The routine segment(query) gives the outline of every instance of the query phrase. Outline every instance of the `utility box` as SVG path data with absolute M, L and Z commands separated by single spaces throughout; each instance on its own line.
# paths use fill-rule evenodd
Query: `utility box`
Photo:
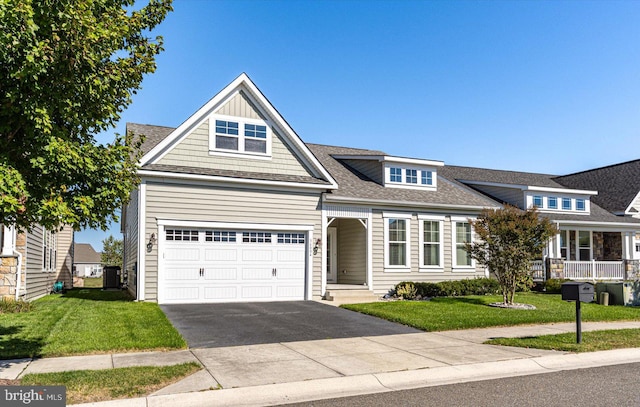
M 103 270 L 103 289 L 120 289 L 120 275 L 121 267 L 117 266 L 105 266 Z
M 561 292 L 562 300 L 567 301 L 592 302 L 594 301 L 594 285 L 589 283 L 583 282 L 566 282 L 561 285 Z

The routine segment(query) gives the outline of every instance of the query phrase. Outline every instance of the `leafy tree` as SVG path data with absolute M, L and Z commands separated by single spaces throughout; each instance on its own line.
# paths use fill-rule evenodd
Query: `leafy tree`
M 26 227 L 38 222 L 50 229 L 67 223 L 77 229 L 85 227 L 106 229 L 111 220 L 118 220 L 115 212 L 127 199 L 132 188 L 137 184 L 136 165 L 140 140 L 134 142 L 131 136 L 116 135 L 114 142 L 106 145 L 96 143 L 95 135 L 113 128 L 141 84 L 144 75 L 156 71 L 155 57 L 162 49 L 162 37 L 150 38 L 146 34 L 160 23 L 172 8 L 170 0 L 153 0 L 138 10 L 133 10 L 135 0 L 0 0 L 0 214 L 2 223 Z
M 524 211 L 512 206 L 507 206 L 502 209 L 485 209 L 478 218 L 472 224 L 478 240 L 467 245 L 467 249 L 472 257 L 494 274 L 500 284 L 505 304 L 512 304 L 517 285 L 532 285 L 532 279 L 530 273 L 530 262 L 539 256 L 550 238 L 557 233 L 556 227 L 546 218 L 540 218 L 535 208 Z
M 101 254 L 101 262 L 103 265 L 118 266 L 123 266 L 123 239 L 116 239 L 111 235 L 102 241 L 103 247 Z

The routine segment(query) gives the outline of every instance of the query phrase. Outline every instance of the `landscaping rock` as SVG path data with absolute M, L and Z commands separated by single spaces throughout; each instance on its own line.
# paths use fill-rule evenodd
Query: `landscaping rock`
M 517 303 L 511 304 L 506 304 L 502 302 L 498 302 L 494 303 L 490 303 L 489 306 L 501 308 L 515 309 L 524 310 L 533 310 L 537 309 L 534 305 L 528 304 Z

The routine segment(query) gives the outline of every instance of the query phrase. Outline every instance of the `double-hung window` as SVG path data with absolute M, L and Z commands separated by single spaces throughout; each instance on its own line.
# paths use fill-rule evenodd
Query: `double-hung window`
M 267 145 L 267 129 L 265 125 L 248 124 L 244 124 L 245 146 L 245 151 L 265 154 Z
M 410 271 L 410 224 L 411 216 L 406 214 L 384 214 L 385 251 L 385 267 L 391 271 Z
M 211 119 L 210 124 L 210 143 L 209 147 L 211 152 L 222 154 L 245 154 L 253 157 L 266 156 L 270 155 L 270 130 L 268 124 L 260 120 L 222 116 L 218 116 Z
M 443 271 L 443 231 L 444 217 L 425 215 L 418 215 L 420 230 L 420 267 L 426 269 L 420 271 Z
M 579 259 L 577 260 L 583 261 L 587 261 L 591 260 L 591 231 L 578 231 L 578 247 Z
M 215 120 L 215 148 L 218 149 L 237 151 L 239 147 L 239 123 L 237 122 L 221 120 Z
M 470 254 L 466 248 L 466 243 L 472 243 L 472 227 L 470 221 L 466 220 L 453 220 L 453 231 L 454 253 L 454 257 L 453 268 L 473 268 L 473 261 Z

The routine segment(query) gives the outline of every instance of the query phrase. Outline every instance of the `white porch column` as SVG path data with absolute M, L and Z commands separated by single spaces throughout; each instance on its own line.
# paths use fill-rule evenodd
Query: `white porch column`
M 633 258 L 633 236 L 631 232 L 623 232 L 622 237 L 622 245 L 623 245 L 622 249 L 622 254 L 623 260 L 629 260 Z
M 0 225 L 2 229 L 1 234 L 2 240 L 1 245 L 2 243 L 2 255 L 14 255 L 13 251 L 15 239 L 15 231 L 13 227 L 6 226 L 4 225 Z
M 327 266 L 327 257 L 328 245 L 326 244 L 327 240 L 327 212 L 323 203 L 321 213 L 322 218 L 321 221 L 321 283 L 321 287 L 320 294 L 323 298 L 326 292 L 327 278 L 326 272 Z
M 555 246 L 555 254 L 554 252 L 555 258 L 561 258 L 561 238 L 560 234 L 562 233 L 566 233 L 563 231 L 558 231 L 554 238 Z

